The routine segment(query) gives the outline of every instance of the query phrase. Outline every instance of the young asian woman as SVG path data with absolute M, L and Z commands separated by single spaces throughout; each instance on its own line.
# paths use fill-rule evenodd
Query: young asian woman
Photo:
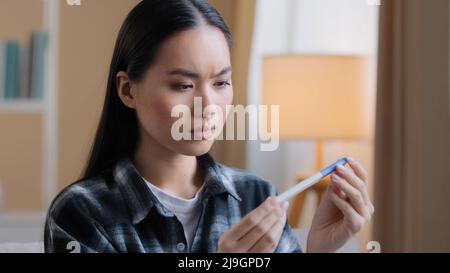
M 106 95 L 100 120 L 86 168 L 80 180 L 65 188 L 54 200 L 48 212 L 45 228 L 45 252 L 69 252 L 69 244 L 75 242 L 81 252 L 303 252 L 286 219 L 287 202 L 279 203 L 275 200 L 276 190 L 272 183 L 241 170 L 220 164 L 208 153 L 216 135 L 223 129 L 227 105 L 231 105 L 233 99 L 232 72 L 230 57 L 232 35 L 218 12 L 204 0 L 144 0 L 131 10 L 124 22 L 118 35 L 109 72 Z M 333 252 L 339 248 L 369 221 L 374 210 L 367 191 L 367 173 L 358 161 L 349 159 L 349 167 L 340 167 L 332 176 L 333 182 L 327 191 L 316 213 L 308 238 L 307 252 Z M 193 110 L 195 97 L 201 97 L 203 106 L 213 105 L 222 109 L 225 116 L 220 119 L 214 118 L 214 112 L 189 116 L 192 123 L 201 125 L 189 131 L 197 140 L 175 140 L 170 129 L 176 118 L 170 114 L 175 106 L 184 105 Z

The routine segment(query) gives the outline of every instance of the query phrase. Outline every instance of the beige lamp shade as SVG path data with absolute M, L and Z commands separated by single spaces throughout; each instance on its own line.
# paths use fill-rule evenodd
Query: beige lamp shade
M 369 134 L 366 109 L 367 71 L 367 61 L 364 57 L 346 56 L 315 56 L 288 55 L 265 57 L 263 61 L 263 71 L 262 104 L 267 105 L 280 105 L 279 114 L 280 118 L 279 129 L 279 138 L 284 139 L 312 139 L 316 140 L 333 139 L 366 139 Z

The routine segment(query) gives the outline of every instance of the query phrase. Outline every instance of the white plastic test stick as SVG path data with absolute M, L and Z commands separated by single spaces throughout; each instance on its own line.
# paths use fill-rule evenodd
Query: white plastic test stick
M 302 192 L 308 188 L 314 185 L 330 174 L 335 171 L 338 165 L 344 165 L 348 162 L 347 158 L 343 157 L 345 158 L 341 158 L 331 165 L 327 167 L 306 179 L 279 195 L 276 198 L 278 202 L 283 202 L 290 199 L 296 195 Z

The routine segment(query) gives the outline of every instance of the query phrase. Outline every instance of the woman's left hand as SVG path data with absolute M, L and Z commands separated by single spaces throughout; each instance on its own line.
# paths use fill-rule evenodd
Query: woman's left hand
M 360 163 L 350 158 L 348 161 L 350 168 L 339 166 L 335 172 L 331 175 L 331 184 L 328 188 L 319 206 L 313 221 L 308 237 L 307 252 L 333 252 L 340 248 L 370 220 L 374 212 L 374 207 L 369 197 L 367 187 L 367 173 Z

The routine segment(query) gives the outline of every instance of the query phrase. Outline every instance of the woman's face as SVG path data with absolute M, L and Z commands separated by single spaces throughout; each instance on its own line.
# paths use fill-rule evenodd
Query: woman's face
M 194 156 L 200 155 L 209 151 L 216 136 L 222 131 L 226 115 L 226 105 L 232 104 L 233 92 L 231 84 L 231 73 L 230 52 L 225 36 L 219 29 L 209 26 L 203 26 L 184 31 L 176 34 L 164 42 L 158 51 L 154 62 L 139 82 L 131 84 L 131 93 L 134 101 L 133 105 L 136 110 L 140 126 L 140 138 L 149 138 L 175 153 Z M 184 120 L 190 122 L 190 128 L 179 128 L 187 131 L 191 140 L 179 140 L 172 134 L 172 126 L 181 116 L 172 117 L 172 110 L 176 107 L 181 105 L 190 110 L 184 117 Z M 194 97 L 201 98 L 202 103 L 195 106 L 199 108 L 194 111 Z M 204 111 L 206 107 L 222 111 Z

